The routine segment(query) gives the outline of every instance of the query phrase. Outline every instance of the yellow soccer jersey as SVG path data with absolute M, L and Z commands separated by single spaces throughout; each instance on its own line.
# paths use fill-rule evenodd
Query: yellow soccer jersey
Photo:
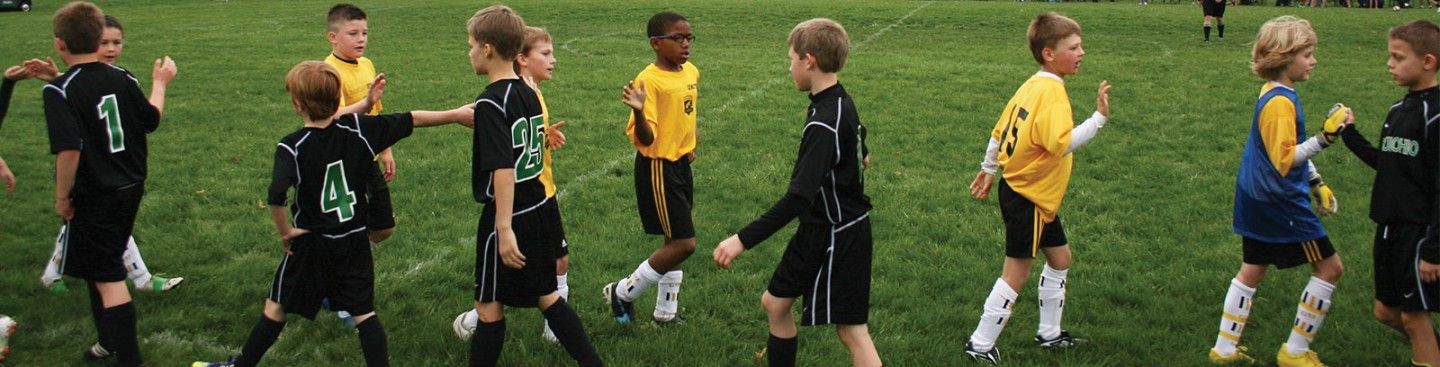
M 1294 163 L 1296 147 L 1298 143 L 1296 130 L 1297 120 L 1296 106 L 1289 98 L 1272 98 L 1262 107 L 1259 119 L 1259 131 L 1268 157 L 1271 163 L 1282 176 L 1289 173 Z M 1267 82 L 1261 87 L 1259 97 L 1275 88 L 1289 88 L 1273 82 Z
M 542 150 L 542 170 L 539 176 L 540 181 L 544 187 L 546 196 L 553 198 L 556 194 L 557 188 L 554 182 L 553 173 L 552 151 L 546 143 Z M 543 95 L 538 88 L 533 88 L 541 106 L 543 131 L 547 134 L 551 133 L 550 126 L 550 115 Z
M 635 124 L 634 113 L 630 111 L 626 132 L 639 153 L 646 157 L 676 161 L 696 149 L 696 113 L 697 107 L 699 70 L 693 65 L 687 62 L 681 66 L 681 70 L 675 72 L 663 70 L 653 64 L 649 65 L 636 76 L 635 81 L 644 81 L 646 96 L 645 106 L 642 113 L 650 125 L 655 138 L 650 146 L 641 145 L 635 137 Z
M 1061 205 L 1072 171 L 1072 155 L 1067 153 L 1074 124 L 1070 105 L 1062 78 L 1050 73 L 1040 72 L 1028 79 L 1016 92 L 1003 111 L 992 132 L 992 137 L 1001 143 L 997 158 L 1004 179 L 1017 193 L 1034 203 L 1041 212 L 1044 221 L 1049 222 L 1053 220 Z
M 348 106 L 362 100 L 367 96 L 370 86 L 377 74 L 372 62 L 367 57 L 361 57 L 353 62 L 346 61 L 336 57 L 332 52 L 324 61 L 338 71 L 341 83 L 341 95 L 340 106 Z M 366 114 L 375 115 L 380 113 L 382 109 L 382 103 L 376 102 Z

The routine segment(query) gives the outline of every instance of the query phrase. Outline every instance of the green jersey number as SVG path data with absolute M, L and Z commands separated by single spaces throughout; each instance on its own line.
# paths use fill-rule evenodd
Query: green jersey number
M 342 160 L 328 164 L 324 178 L 320 203 L 323 213 L 335 212 L 341 223 L 351 220 L 355 214 L 354 207 L 357 201 L 355 194 L 348 186 Z
M 102 97 L 100 102 L 97 106 L 98 113 L 101 119 L 106 122 L 106 126 L 107 136 L 109 140 L 109 148 L 111 153 L 125 151 L 124 133 L 118 108 L 118 103 L 115 94 L 110 94 Z
M 515 170 L 515 182 L 522 182 L 537 177 L 543 169 L 542 152 L 542 145 L 544 140 L 543 123 L 543 116 L 536 116 L 531 118 L 521 118 L 512 124 L 512 148 L 522 149 L 521 153 L 516 157 Z

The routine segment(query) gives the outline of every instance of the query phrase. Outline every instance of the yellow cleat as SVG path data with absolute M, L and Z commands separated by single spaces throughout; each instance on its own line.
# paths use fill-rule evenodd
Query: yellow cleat
M 1317 353 L 1312 350 L 1310 350 L 1298 355 L 1293 355 L 1289 353 L 1286 346 L 1282 344 L 1277 354 L 1276 360 L 1278 367 L 1322 367 L 1326 366 L 1319 358 Z
M 1220 365 L 1247 364 L 1254 364 L 1256 360 L 1245 353 L 1248 351 L 1246 347 L 1237 347 L 1236 352 L 1228 356 L 1221 356 L 1213 347 L 1209 352 L 1209 359 L 1212 363 Z

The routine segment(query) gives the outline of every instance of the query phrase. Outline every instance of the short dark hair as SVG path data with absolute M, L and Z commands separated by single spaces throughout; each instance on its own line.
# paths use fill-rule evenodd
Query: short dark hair
M 367 16 L 365 12 L 357 6 L 349 3 L 343 3 L 332 6 L 328 13 L 327 20 L 327 26 L 330 31 L 337 31 L 341 23 L 354 20 L 366 20 Z
M 109 15 L 105 15 L 104 18 L 106 28 L 115 28 L 123 32 L 124 28 L 118 19 L 113 16 Z
M 1030 24 L 1027 30 L 1028 45 L 1034 59 L 1040 64 L 1044 64 L 1043 52 L 1044 48 L 1055 48 L 1060 41 L 1072 35 L 1078 35 L 1082 32 L 1080 25 L 1072 19 L 1054 12 L 1045 12 L 1038 15 Z
M 654 37 L 664 35 L 665 29 L 675 23 L 683 21 L 689 21 L 684 16 L 672 11 L 663 11 L 653 15 L 649 20 L 647 24 L 647 37 Z
M 1433 23 L 1427 20 L 1422 19 L 1406 23 L 1391 29 L 1388 35 L 1389 39 L 1399 40 L 1408 44 L 1417 55 L 1433 55 L 1440 59 L 1440 27 Z
M 74 1 L 58 9 L 53 18 L 53 30 L 54 36 L 63 40 L 70 54 L 88 54 L 97 52 L 104 26 L 103 12 L 92 3 L 80 1 Z

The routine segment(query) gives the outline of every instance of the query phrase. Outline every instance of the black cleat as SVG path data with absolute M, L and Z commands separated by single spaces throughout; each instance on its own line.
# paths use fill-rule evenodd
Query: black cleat
M 994 365 L 998 364 L 1000 360 L 1000 356 L 998 351 L 998 347 L 992 347 L 989 351 L 981 352 L 974 350 L 972 342 L 967 342 L 965 348 L 965 352 L 974 360 L 978 362 Z
M 1067 331 L 1062 331 L 1059 336 L 1047 340 L 1037 335 L 1034 339 L 1041 348 L 1049 349 L 1070 348 L 1081 344 L 1085 344 L 1089 342 L 1087 339 L 1075 338 L 1071 336 Z

